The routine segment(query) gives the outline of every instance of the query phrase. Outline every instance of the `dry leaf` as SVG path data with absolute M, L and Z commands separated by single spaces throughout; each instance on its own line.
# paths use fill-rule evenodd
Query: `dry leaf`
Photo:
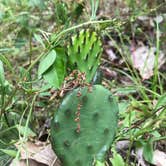
M 34 160 L 39 162 L 50 166 L 53 165 L 54 162 L 58 159 L 54 152 L 53 151 L 51 147 L 51 145 L 47 145 L 44 149 L 37 153 L 31 158 L 34 159 Z
M 47 145 L 44 143 L 38 141 L 37 143 L 27 142 L 21 147 L 17 144 L 16 145 L 16 146 L 18 149 L 21 148 L 20 152 L 21 158 L 20 156 L 21 160 L 19 161 L 17 161 L 17 166 L 24 166 L 24 164 L 26 165 L 28 159 L 29 165 L 30 166 L 40 166 L 44 165 L 49 166 L 60 166 L 60 163 L 57 157 L 53 151 L 51 145 Z M 10 166 L 13 166 L 15 161 L 13 161 Z
M 31 166 L 47 166 L 41 163 L 39 163 L 31 159 L 25 160 L 26 159 L 21 159 L 21 160 L 14 162 L 14 161 L 9 165 L 12 166 L 28 166 L 26 165 Z
M 128 149 L 130 145 L 130 141 L 128 140 L 121 140 L 123 141 L 119 141 L 116 143 L 116 147 L 117 151 L 124 150 L 124 149 Z
M 113 51 L 112 49 L 106 49 L 106 54 L 107 52 L 108 58 L 109 60 L 113 61 L 117 59 L 117 57 Z
M 154 165 L 159 166 L 166 166 L 166 153 L 163 152 L 158 150 L 155 150 L 153 156 L 153 161 Z
M 150 48 L 146 46 L 142 46 L 136 49 L 137 50 L 132 51 L 131 57 L 132 63 L 133 61 L 133 66 L 137 69 L 138 69 L 143 80 L 148 79 L 153 75 L 154 65 L 155 63 L 156 49 L 157 48 L 153 47 Z M 165 61 L 164 53 L 161 50 L 159 53 L 158 65 L 158 69 Z
M 138 148 L 136 151 L 135 157 L 137 158 L 138 164 L 137 166 L 147 166 L 143 157 L 143 148 Z

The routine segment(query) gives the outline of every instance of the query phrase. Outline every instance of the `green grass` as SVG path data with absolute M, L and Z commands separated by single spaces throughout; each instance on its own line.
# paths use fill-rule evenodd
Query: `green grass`
M 158 62 L 159 54 L 162 48 L 162 39 L 159 34 L 159 32 L 165 33 L 161 24 L 156 23 L 153 29 L 155 36 L 154 40 L 149 36 L 139 24 L 136 30 L 137 20 L 138 16 L 147 15 L 153 17 L 161 14 L 160 9 L 164 4 L 155 4 L 150 8 L 144 0 L 140 6 L 134 1 L 124 1 L 130 10 L 130 15 L 124 19 L 117 11 L 117 7 L 115 11 L 118 13 L 117 18 L 109 18 L 107 15 L 105 20 L 98 20 L 98 10 L 101 4 L 99 0 L 91 0 L 88 4 L 75 1 L 72 5 L 68 2 L 55 0 L 56 1 L 45 1 L 41 0 L 37 1 L 31 0 L 17 1 L 19 0 L 0 0 L 0 150 L 0 165 L 9 165 L 12 159 L 19 160 L 21 148 L 29 139 L 37 139 L 39 134 L 39 128 L 43 125 L 45 121 L 51 118 L 59 100 L 59 97 L 54 100 L 50 100 L 52 96 L 51 90 L 56 91 L 51 87 L 37 75 L 38 65 L 41 59 L 53 48 L 60 45 L 66 45 L 66 40 L 71 34 L 84 27 L 92 27 L 97 29 L 103 37 L 107 37 L 109 40 L 114 42 L 114 48 L 119 57 L 124 61 L 123 67 L 110 65 L 107 59 L 100 65 L 105 65 L 107 68 L 116 72 L 118 78 L 113 80 L 103 79 L 103 84 L 115 94 L 120 107 L 119 122 L 119 127 L 112 151 L 114 157 L 109 160 L 114 163 L 119 162 L 128 165 L 135 165 L 136 160 L 131 162 L 131 149 L 141 147 L 144 149 L 144 156 L 149 162 L 152 156 L 148 156 L 147 150 L 151 145 L 153 146 L 161 140 L 166 139 L 164 135 L 166 124 L 164 121 L 166 117 L 166 91 L 165 87 L 166 77 L 165 73 L 161 73 L 158 68 Z M 145 37 L 141 40 L 145 40 L 148 44 L 156 47 L 156 51 L 153 77 L 147 80 L 143 81 L 138 71 L 133 67 L 129 47 L 131 39 L 136 39 L 140 35 Z M 130 140 L 130 145 L 125 155 L 116 157 L 115 143 L 120 140 L 126 140 Z M 131 84 L 127 86 L 121 82 L 121 77 L 129 79 Z M 14 147 L 16 143 L 19 144 L 19 148 Z M 65 13 L 62 17 L 60 13 Z M 153 152 L 152 147 L 149 151 Z M 148 143 L 147 138 L 151 140 Z

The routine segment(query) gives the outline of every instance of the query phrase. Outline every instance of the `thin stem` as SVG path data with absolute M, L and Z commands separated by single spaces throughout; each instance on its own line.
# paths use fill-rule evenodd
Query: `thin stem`
M 51 48 L 54 48 L 55 43 L 54 45 L 54 43 L 58 42 L 59 39 L 65 34 L 69 32 L 75 30 L 73 29 L 77 29 L 84 26 L 91 24 L 101 24 L 108 23 L 112 23 L 116 20 L 112 19 L 114 20 L 106 20 L 94 21 L 90 21 L 80 24 L 64 30 L 58 34 L 53 36 L 52 41 L 50 44 L 50 46 L 48 49 L 47 47 L 45 52 L 40 54 L 31 64 L 27 70 L 29 72 L 33 67 L 44 55 L 48 53 Z M 127 22 L 122 22 L 125 23 Z
M 29 65 L 31 65 L 32 61 L 32 33 L 30 30 L 29 35 Z M 28 80 L 32 81 L 32 76 L 31 78 L 32 74 L 30 73 L 29 75 L 30 79 Z M 30 83 L 30 87 L 32 90 L 32 83 Z M 31 71 L 32 70 L 28 71 L 31 72 Z
M 47 52 L 41 53 L 31 64 L 28 68 L 27 71 L 29 72 L 38 61 L 45 55 L 48 51 Z
M 122 52 L 119 48 L 119 46 L 115 43 L 114 43 L 116 48 L 117 48 L 122 57 L 123 58 L 126 65 L 131 74 L 132 78 L 131 76 L 133 83 L 134 81 L 135 86 L 136 84 L 139 89 L 141 94 L 142 94 L 143 98 L 147 100 L 149 100 L 148 96 L 146 94 L 142 88 L 140 88 L 139 88 L 141 84 L 141 87 L 142 87 L 142 84 L 138 75 L 136 71 L 132 66 L 130 68 L 130 66 L 127 60 L 132 61 L 131 60 L 131 59 L 128 58 L 126 61 L 126 57 L 124 57 L 124 52 Z M 120 39 L 120 40 L 122 44 L 122 48 L 125 50 L 127 48 L 123 47 L 125 46 L 122 35 L 121 34 L 119 30 L 115 30 L 118 32 Z M 114 41 L 112 37 L 106 32 L 106 35 L 113 41 Z M 128 52 L 127 52 L 128 54 L 130 53 Z
M 130 142 L 129 149 L 127 153 L 127 156 L 125 164 L 127 166 L 129 162 L 130 155 L 132 146 L 134 141 L 133 138 L 132 134 L 132 130 L 129 131 L 130 138 Z M 131 127 L 132 122 L 131 117 L 131 113 L 132 113 L 130 110 L 129 115 L 129 127 Z
M 99 0 L 92 0 L 90 1 L 91 7 L 91 20 L 95 20 L 96 19 L 96 15 L 99 4 Z
M 32 32 L 29 32 L 29 65 L 31 65 L 32 57 Z
M 154 92 L 156 92 L 157 88 L 157 84 L 158 72 L 158 68 L 159 56 L 160 42 L 160 36 L 159 32 L 160 34 L 159 25 L 157 21 L 156 24 L 156 29 L 157 27 L 156 32 L 156 53 L 154 65 L 154 72 L 153 83 L 153 87 L 152 87 Z M 155 99 L 155 94 L 154 97 Z
M 12 126 L 6 129 L 1 131 L 0 134 L 1 135 L 2 135 L 7 132 L 11 130 L 16 128 L 16 125 L 15 125 L 13 126 Z
M 13 92 L 10 96 L 7 102 L 2 105 L 0 116 L 1 117 L 4 112 L 5 114 L 5 108 L 9 105 L 16 93 L 18 89 L 19 88 L 15 88 L 15 90 Z
M 32 102 L 32 104 L 31 104 L 29 112 L 25 126 L 25 129 L 23 134 L 23 138 L 21 139 L 21 143 L 18 149 L 18 151 L 14 160 L 14 164 L 15 166 L 18 160 L 20 155 L 21 149 L 25 143 L 25 142 L 27 139 L 27 137 L 28 125 L 30 121 L 30 117 L 31 117 L 34 104 L 38 94 L 37 94 L 33 97 Z
M 75 29 L 77 29 L 83 26 L 85 26 L 91 24 L 98 24 L 111 23 L 115 21 L 114 19 L 112 20 L 106 20 L 94 21 L 90 21 L 77 25 L 67 29 L 61 32 L 57 35 L 54 37 L 53 38 L 52 44 L 53 43 L 57 42 L 55 41 L 57 40 L 63 35 L 66 33 L 67 33 Z

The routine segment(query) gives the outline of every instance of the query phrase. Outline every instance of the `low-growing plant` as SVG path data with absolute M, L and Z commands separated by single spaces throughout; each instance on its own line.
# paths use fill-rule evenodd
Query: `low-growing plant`
M 119 19 L 113 18 L 108 15 L 102 15 L 98 9 L 103 5 L 111 2 L 94 0 L 88 1 L 71 1 L 57 0 L 51 1 L 37 0 L 26 0 L 22 1 L 14 0 L 0 0 L 0 116 L 0 165 L 9 165 L 14 157 L 16 163 L 21 157 L 23 148 L 27 141 L 35 139 L 45 141 L 51 139 L 52 147 L 64 165 L 94 165 L 98 166 L 111 165 L 136 165 L 137 159 L 133 160 L 133 150 L 143 148 L 143 156 L 146 161 L 153 164 L 153 151 L 159 141 L 165 139 L 165 104 L 166 100 L 165 89 L 166 75 L 158 70 L 158 62 L 162 41 L 165 28 L 159 22 L 155 21 L 152 33 L 156 34 L 152 38 L 145 32 L 143 27 L 137 21 L 137 17 L 147 15 L 151 18 L 151 13 L 155 16 L 159 7 L 165 5 L 151 5 L 155 8 L 149 8 L 149 2 L 143 1 L 138 5 L 136 1 L 127 0 L 122 3 L 128 6 L 129 15 Z M 131 43 L 137 44 L 141 40 L 148 45 L 156 47 L 155 61 L 153 78 L 146 80 L 142 80 L 141 76 L 132 64 L 130 47 Z M 125 140 L 129 141 L 127 150 L 121 154 L 116 145 L 120 140 Z M 112 51 L 116 53 L 116 61 L 107 60 L 107 47 L 111 47 Z M 116 8 L 114 14 L 118 13 L 119 8 Z M 109 40 L 109 44 L 106 47 L 107 40 Z M 51 126 L 48 126 L 51 118 Z M 103 72 L 103 77 L 99 74 Z M 119 116 L 117 116 L 118 112 L 119 106 Z M 117 62 L 119 57 L 120 62 Z

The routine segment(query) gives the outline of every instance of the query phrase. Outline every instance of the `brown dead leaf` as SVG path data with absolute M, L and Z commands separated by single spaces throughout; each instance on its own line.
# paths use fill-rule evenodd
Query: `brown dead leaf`
M 43 163 L 50 166 L 53 165 L 58 158 L 57 157 L 53 151 L 51 147 L 51 145 L 47 145 L 44 149 L 34 155 L 32 158 L 33 159 L 36 161 Z
M 27 142 L 21 147 L 17 144 L 16 146 L 19 150 L 20 147 L 22 149 L 20 150 L 21 160 L 19 161 L 17 161 L 17 166 L 24 166 L 24 163 L 26 166 L 27 161 L 29 162 L 29 166 L 42 166 L 40 165 L 49 166 L 61 166 L 61 165 L 57 157 L 53 151 L 51 145 L 52 144 L 47 145 L 44 143 L 38 141 L 37 143 L 29 142 Z M 16 163 L 13 161 L 10 166 L 14 166 L 12 165 Z
M 130 141 L 128 140 L 120 140 L 122 141 L 118 141 L 116 144 L 116 147 L 117 151 L 128 149 L 130 145 Z
M 21 155 L 21 159 L 26 159 L 30 158 L 35 154 L 41 151 L 46 145 L 42 143 L 34 144 L 36 143 L 31 142 L 27 142 L 20 147 L 20 145 L 18 144 L 15 145 L 17 149 L 21 148 L 21 152 L 20 150 Z
M 108 59 L 111 61 L 113 61 L 117 59 L 117 57 L 112 49 L 110 48 L 111 49 L 106 49 L 106 52 L 108 56 Z
M 135 156 L 138 162 L 138 166 L 147 166 L 143 157 L 143 148 L 138 148 L 135 153 Z
M 26 165 L 31 166 L 47 166 L 45 164 L 39 163 L 31 159 L 26 159 L 28 160 L 22 159 L 21 160 L 14 162 L 14 161 L 9 165 L 12 166 L 28 166 Z
M 133 63 L 133 66 L 137 69 L 138 69 L 143 80 L 148 79 L 153 75 L 154 65 L 155 63 L 156 49 L 157 48 L 153 47 L 150 48 L 146 46 L 142 46 L 136 49 L 137 50 L 132 51 L 131 55 L 131 59 Z M 163 63 L 164 65 L 165 60 L 166 60 L 164 56 L 164 54 L 161 50 L 159 53 L 158 66 L 159 69 Z
M 153 161 L 154 165 L 159 166 L 166 166 L 166 153 L 163 152 L 158 150 L 155 150 L 153 156 Z

